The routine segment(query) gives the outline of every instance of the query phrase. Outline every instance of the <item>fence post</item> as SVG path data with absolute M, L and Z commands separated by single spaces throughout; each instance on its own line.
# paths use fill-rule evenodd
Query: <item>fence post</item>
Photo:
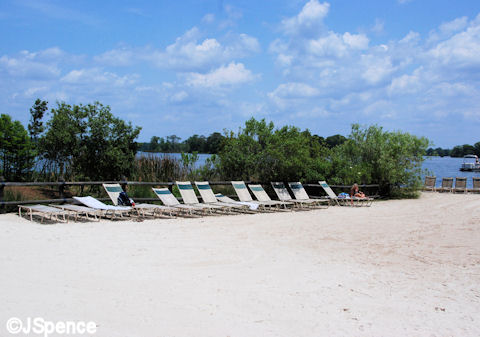
M 63 176 L 60 176 L 58 180 L 60 182 L 59 189 L 59 199 L 64 199 L 64 188 L 65 184 L 64 186 L 65 181 Z
M 122 182 L 121 180 L 120 184 L 124 192 L 125 191 L 126 193 L 127 189 L 128 181 L 127 182 L 127 177 L 123 175 L 122 178 Z
M 4 200 L 4 180 L 5 182 L 4 176 L 0 176 L 0 202 L 3 202 Z

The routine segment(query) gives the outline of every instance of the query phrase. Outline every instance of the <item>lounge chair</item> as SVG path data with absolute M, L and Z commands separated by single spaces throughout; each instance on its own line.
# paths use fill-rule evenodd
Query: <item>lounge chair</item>
M 150 215 L 154 217 L 157 215 L 169 216 L 171 217 L 177 214 L 178 209 L 171 207 L 161 205 L 142 203 L 138 204 L 136 202 L 134 207 L 133 205 L 133 209 L 138 215 L 143 216 Z M 118 198 L 120 194 L 123 190 L 119 183 L 111 184 L 105 184 L 104 182 L 103 186 L 113 203 L 116 207 L 118 204 Z
M 319 181 L 319 183 L 324 190 L 327 194 L 330 199 L 335 201 L 337 205 L 348 206 L 370 206 L 373 202 L 373 198 L 367 197 L 363 197 L 363 198 L 347 196 L 343 198 L 338 197 L 326 182 L 327 181 Z
M 327 198 L 333 201 L 339 206 L 343 205 L 344 204 L 344 200 L 340 200 L 333 190 L 330 187 L 325 181 L 319 181 L 320 186 L 322 187 L 327 194 Z
M 64 210 L 73 212 L 74 220 L 75 221 L 77 221 L 79 216 L 85 216 L 86 219 L 90 219 L 89 216 L 93 216 L 93 218 L 97 221 L 101 220 L 97 217 L 101 217 L 103 215 L 103 211 L 101 210 L 88 207 L 79 205 L 71 204 L 62 204 L 64 205 L 51 204 L 50 206 Z
M 285 202 L 290 202 L 294 204 L 295 206 L 303 209 L 307 208 L 311 208 L 319 203 L 312 199 L 301 200 L 299 199 L 293 199 L 287 189 L 284 183 L 282 182 L 271 182 L 271 184 L 279 200 Z
M 258 201 L 265 202 L 272 202 L 279 207 L 283 207 L 283 209 L 287 209 L 288 207 L 292 207 L 296 204 L 290 201 L 282 201 L 272 200 L 268 195 L 260 184 L 249 184 L 248 186 Z
M 122 219 L 124 215 L 129 215 L 132 211 L 132 207 L 122 206 L 116 206 L 108 205 L 90 196 L 84 197 L 72 197 L 77 201 L 86 206 L 94 209 L 103 211 L 103 216 L 109 217 L 107 216 L 110 215 L 112 219 L 118 216 Z
M 289 182 L 288 184 L 294 195 L 295 199 L 302 202 L 306 202 L 312 204 L 312 206 L 317 207 L 328 207 L 330 203 L 328 199 L 311 199 L 306 192 L 301 182 Z
M 467 178 L 465 177 L 456 177 L 455 182 L 455 186 L 452 190 L 452 192 L 457 193 L 455 192 L 467 193 L 466 182 Z
M 442 178 L 442 183 L 441 187 L 437 189 L 437 191 L 442 192 L 452 192 L 453 184 L 453 179 L 452 177 L 448 177 L 446 178 Z
M 435 191 L 436 189 L 436 177 L 434 176 L 426 176 L 425 179 L 424 190 L 427 191 Z
M 249 205 L 240 204 L 235 202 L 231 202 L 219 201 L 216 197 L 211 188 L 208 181 L 199 182 L 195 180 L 195 184 L 202 198 L 203 203 L 210 205 L 215 205 L 225 207 L 227 207 L 229 211 L 249 212 Z
M 181 210 L 185 214 L 191 216 L 197 216 L 200 214 L 206 214 L 206 208 L 192 205 L 181 204 L 168 188 L 152 188 L 156 196 L 161 200 L 163 204 L 170 207 L 174 207 Z
M 258 210 L 260 204 L 252 202 L 247 202 L 237 201 L 231 198 L 220 193 L 218 193 L 214 195 L 218 201 L 223 202 L 234 204 L 237 204 L 247 206 L 251 211 L 255 211 Z
M 68 222 L 68 217 L 70 212 L 62 210 L 54 207 L 38 204 L 34 205 L 19 205 L 19 216 L 22 217 L 22 209 L 26 212 L 30 219 L 30 221 L 33 221 L 33 215 L 37 215 L 41 217 L 41 224 L 47 218 L 52 221 L 60 221 L 59 216 L 63 216 L 63 222 Z
M 473 185 L 472 192 L 476 193 L 480 193 L 480 177 L 473 177 Z
M 184 204 L 203 208 L 212 214 L 214 212 L 224 212 L 224 213 L 228 211 L 228 207 L 224 206 L 202 203 L 200 203 L 190 182 L 175 181 L 178 188 L 182 198 Z
M 243 202 L 255 203 L 255 204 L 259 205 L 260 208 L 265 211 L 271 210 L 274 208 L 278 208 L 278 204 L 272 201 L 263 201 L 253 200 L 253 199 L 250 194 L 247 187 L 243 181 L 231 181 L 232 185 L 240 201 Z

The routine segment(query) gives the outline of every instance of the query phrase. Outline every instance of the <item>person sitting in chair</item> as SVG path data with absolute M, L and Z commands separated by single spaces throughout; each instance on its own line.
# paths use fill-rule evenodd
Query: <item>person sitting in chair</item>
M 357 183 L 354 183 L 352 187 L 351 186 L 350 195 L 353 199 L 353 197 L 360 198 L 365 198 L 365 194 L 363 192 L 359 191 L 359 188 Z

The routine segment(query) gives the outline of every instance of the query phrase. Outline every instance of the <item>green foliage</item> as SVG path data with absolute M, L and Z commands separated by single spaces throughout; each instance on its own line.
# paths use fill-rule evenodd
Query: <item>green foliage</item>
M 380 193 L 384 195 L 391 195 L 394 187 L 401 187 L 410 188 L 414 190 L 420 186 L 421 165 L 429 142 L 426 138 L 413 136 L 407 133 L 397 132 L 385 132 L 381 127 L 374 125 L 367 128 L 361 128 L 358 124 L 354 124 L 350 135 L 347 141 L 339 147 L 339 155 L 344 158 L 350 163 L 349 169 L 338 174 L 345 184 L 351 184 L 355 182 L 370 183 L 380 183 Z
M 186 179 L 188 180 L 194 178 L 195 172 L 195 165 L 198 160 L 198 153 L 196 152 L 190 153 L 186 153 L 182 152 L 181 154 L 182 172 L 182 176 L 181 174 L 182 179 Z
M 226 179 L 257 180 L 265 181 L 311 179 L 316 175 L 318 168 L 323 166 L 320 160 L 327 151 L 317 140 L 312 138 L 309 132 L 301 132 L 297 127 L 287 126 L 275 130 L 273 122 L 267 123 L 263 118 L 260 122 L 252 118 L 245 123 L 245 127 L 236 134 L 232 132 L 228 133 L 222 150 L 219 154 L 220 159 L 218 164 L 219 170 Z
M 107 180 L 116 180 L 133 173 L 135 156 L 137 149 L 136 139 L 140 131 L 140 127 L 135 127 L 112 115 L 109 107 L 97 102 L 93 104 L 72 106 L 62 102 L 58 104 L 57 108 L 51 111 L 52 117 L 47 123 L 47 131 L 40 141 L 41 153 L 48 163 L 53 163 L 60 175 L 70 175 L 70 179 L 76 177 L 82 179 Z
M 135 159 L 135 167 L 133 176 L 130 179 L 141 181 L 155 182 L 153 181 L 167 182 L 176 180 L 181 174 L 180 162 L 177 160 L 168 156 L 160 157 L 152 155 L 145 155 Z
M 478 142 L 473 145 L 467 144 L 454 146 L 452 149 L 443 149 L 439 147 L 434 149 L 432 148 L 427 149 L 426 155 L 431 156 L 440 156 L 463 157 L 466 155 L 476 155 L 480 157 L 480 142 Z
M 428 140 L 399 132 L 385 132 L 381 127 L 373 126 L 362 128 L 358 125 L 353 125 L 350 136 L 344 139 L 336 136 L 330 139 L 330 145 L 319 136 L 313 135 L 307 130 L 302 132 L 297 128 L 290 126 L 275 129 L 273 123 L 268 123 L 264 120 L 258 121 L 252 118 L 245 123 L 245 127 L 240 129 L 238 133 L 228 132 L 223 149 L 219 155 L 218 169 L 226 180 L 297 181 L 316 181 L 326 179 L 332 184 L 350 185 L 354 183 L 375 183 L 380 184 L 383 195 L 392 195 L 395 187 L 411 188 L 413 192 L 419 187 L 420 181 L 421 165 L 425 151 L 428 145 Z M 333 146 L 333 139 L 337 145 Z
M 34 149 L 27 132 L 23 126 L 19 121 L 13 121 L 9 115 L 2 114 L 0 117 L 0 175 L 4 176 L 5 180 L 10 181 L 16 181 L 27 180 L 33 165 L 34 153 Z
M 213 132 L 209 137 L 195 134 L 184 141 L 180 142 L 181 138 L 174 135 L 168 136 L 164 138 L 156 136 L 151 137 L 150 143 L 139 143 L 139 151 L 151 152 L 178 153 L 184 152 L 189 153 L 195 152 L 215 154 L 219 152 L 223 144 L 224 136 L 217 132 Z
M 333 148 L 344 143 L 347 139 L 347 138 L 341 135 L 337 134 L 337 135 L 330 136 L 325 139 L 325 143 L 328 148 Z
M 34 104 L 30 110 L 31 117 L 28 126 L 28 131 L 30 135 L 32 140 L 36 143 L 43 132 L 45 128 L 42 120 L 46 111 L 48 110 L 48 102 L 37 99 Z

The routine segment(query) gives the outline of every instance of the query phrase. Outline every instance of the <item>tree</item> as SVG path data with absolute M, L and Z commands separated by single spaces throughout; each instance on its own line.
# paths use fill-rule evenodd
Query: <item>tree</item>
M 464 155 L 463 151 L 463 147 L 461 146 L 456 146 L 451 150 L 450 155 L 452 157 L 463 157 Z
M 480 156 L 480 142 L 478 142 L 474 144 L 474 154 L 477 154 L 475 155 Z
M 139 134 L 141 129 L 140 127 L 133 127 L 131 124 L 113 116 L 109 106 L 104 106 L 98 102 L 79 107 L 86 114 L 86 128 L 87 132 L 85 134 L 79 133 L 79 150 L 74 157 L 74 164 L 80 174 L 89 179 L 110 180 L 116 180 L 120 179 L 124 176 L 130 176 L 133 174 L 135 155 L 137 151 L 137 145 L 135 141 Z
M 272 122 L 268 123 L 263 119 L 258 121 L 253 118 L 246 122 L 244 127 L 236 134 L 232 132 L 227 132 L 223 147 L 219 154 L 218 171 L 222 173 L 226 179 L 261 180 L 267 181 L 310 180 L 319 177 L 318 170 L 323 169 L 321 161 L 323 157 L 322 148 L 316 139 L 312 139 L 309 132 L 301 132 L 298 128 L 291 126 L 285 126 L 276 130 Z
M 350 135 L 345 143 L 338 147 L 339 154 L 348 161 L 343 166 L 349 168 L 342 173 L 344 183 L 351 184 L 355 182 L 376 183 L 380 184 L 380 192 L 384 195 L 392 195 L 393 188 L 402 186 L 414 189 L 418 188 L 420 184 L 421 167 L 429 142 L 425 137 L 417 137 L 403 132 L 386 132 L 380 127 L 375 125 L 362 129 L 358 124 L 354 124 Z
M 218 132 L 215 132 L 209 135 L 206 141 L 206 152 L 212 154 L 218 154 L 221 150 L 223 146 L 224 138 L 225 138 L 222 134 Z
M 52 109 L 52 117 L 47 123 L 47 130 L 40 142 L 44 158 L 53 163 L 59 174 L 63 175 L 67 173 L 73 176 L 78 176 L 83 179 L 108 180 L 115 180 L 132 174 L 137 146 L 135 141 L 141 129 L 113 116 L 109 106 L 104 106 L 98 102 L 86 105 L 75 105 L 71 106 L 61 101 L 56 109 Z
M 184 149 L 185 151 L 190 153 L 194 152 L 205 153 L 206 151 L 206 144 L 207 140 L 206 140 L 205 136 L 200 136 L 196 134 L 184 141 Z
M 469 155 L 475 154 L 475 147 L 471 145 L 467 144 L 464 144 L 462 147 L 463 156 L 467 155 L 471 154 Z
M 38 139 L 45 129 L 42 120 L 46 111 L 48 110 L 48 102 L 37 99 L 34 104 L 30 110 L 31 117 L 30 118 L 30 122 L 28 125 L 28 131 L 32 140 L 36 143 L 38 142 Z
M 47 161 L 48 164 L 53 164 L 52 170 L 62 176 L 64 176 L 66 169 L 72 166 L 73 158 L 78 155 L 81 146 L 80 141 L 83 139 L 87 129 L 86 120 L 87 115 L 82 106 L 73 106 L 69 105 L 64 102 L 58 102 L 56 108 L 51 110 L 52 117 L 47 122 L 47 129 L 45 135 L 40 140 L 40 152 Z
M 0 117 L 0 175 L 3 175 L 7 181 L 16 181 L 25 180 L 33 165 L 33 160 L 34 156 L 33 147 L 27 132 L 23 126 L 19 121 L 13 121 L 9 115 L 2 114 Z
M 337 135 L 330 136 L 325 139 L 325 140 L 327 147 L 332 148 L 342 144 L 347 140 L 347 138 L 341 135 L 337 134 Z

